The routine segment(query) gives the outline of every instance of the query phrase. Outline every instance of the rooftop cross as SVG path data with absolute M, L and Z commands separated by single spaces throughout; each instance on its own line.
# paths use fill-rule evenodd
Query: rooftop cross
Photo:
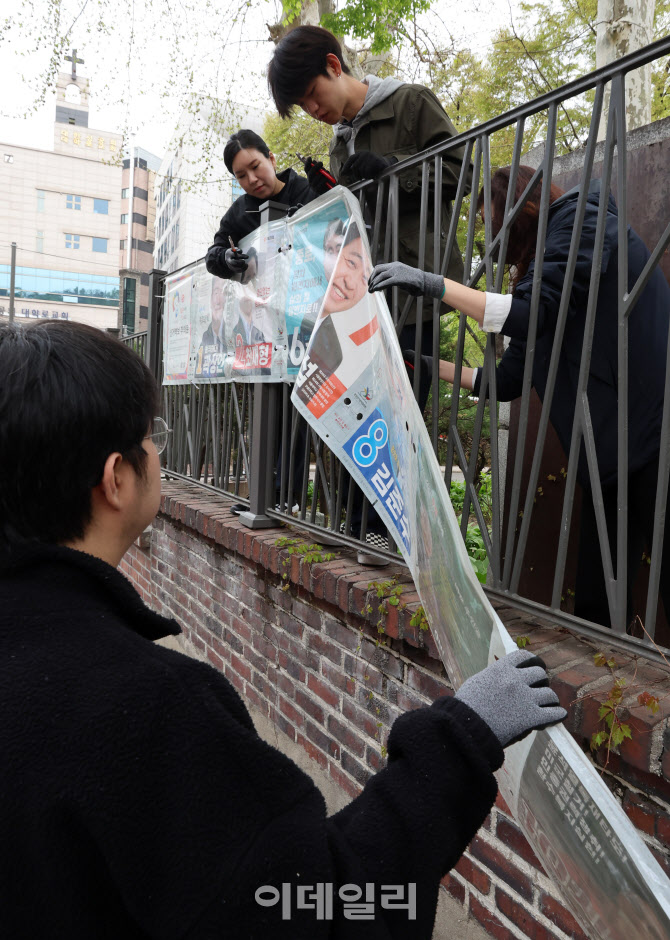
M 76 48 L 72 48 L 72 56 L 65 56 L 65 61 L 72 61 L 72 73 L 71 73 L 73 81 L 76 81 L 76 64 L 83 64 L 85 60 L 77 58 L 77 52 Z

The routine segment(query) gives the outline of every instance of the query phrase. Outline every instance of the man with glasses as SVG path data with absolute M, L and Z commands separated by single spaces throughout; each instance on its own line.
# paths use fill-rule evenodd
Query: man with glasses
M 0 792 L 0 867 L 2 936 L 78 940 L 203 940 L 207 938 L 295 940 L 431 937 L 440 879 L 456 861 L 488 813 L 497 793 L 494 775 L 507 743 L 563 716 L 536 656 L 520 650 L 466 681 L 456 695 L 402 716 L 390 731 L 388 767 L 372 777 L 360 797 L 328 819 L 323 798 L 308 775 L 258 736 L 240 695 L 217 669 L 150 641 L 181 631 L 176 622 L 150 610 L 116 566 L 154 516 L 160 499 L 160 453 L 169 435 L 163 420 L 155 418 L 158 389 L 147 367 L 130 349 L 90 326 L 53 322 L 0 326 Z M 396 886 L 410 902 L 393 910 L 377 904 L 375 921 L 347 921 L 337 888 Z M 285 918 L 283 904 L 268 907 L 268 896 L 287 888 L 306 902 Z M 316 916 L 313 892 L 335 889 L 331 917 Z

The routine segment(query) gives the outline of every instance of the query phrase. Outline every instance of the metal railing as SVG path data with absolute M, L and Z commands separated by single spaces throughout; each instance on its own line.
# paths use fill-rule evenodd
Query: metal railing
M 147 331 L 144 331 L 121 337 L 121 342 L 135 351 L 142 359 L 146 360 Z
M 550 209 L 550 186 L 542 186 L 529 321 L 514 453 L 505 453 L 507 473 L 501 471 L 496 370 L 501 350 L 494 334 L 477 334 L 463 314 L 459 316 L 455 352 L 456 375 L 447 410 L 442 407 L 435 374 L 426 421 L 449 488 L 454 464 L 462 471 L 465 489 L 461 519 L 462 535 L 477 524 L 488 556 L 488 593 L 611 645 L 660 659 L 670 646 L 670 632 L 655 638 L 670 459 L 670 368 L 666 368 L 654 530 L 641 637 L 627 633 L 628 375 L 627 349 L 630 312 L 670 244 L 670 223 L 651 248 L 651 256 L 636 284 L 627 285 L 627 138 L 625 122 L 625 75 L 670 53 L 670 37 L 389 168 L 380 179 L 353 187 L 369 220 L 374 263 L 398 259 L 403 208 L 407 197 L 400 185 L 402 174 L 420 169 L 421 184 L 411 197 L 419 202 L 418 266 L 447 273 L 454 245 L 461 244 L 466 284 L 501 292 L 507 283 L 506 261 L 510 230 L 539 183 L 555 176 L 558 115 L 570 99 L 592 100 L 590 129 L 581 160 L 581 186 L 539 419 L 531 423 L 531 402 L 545 242 Z M 250 501 L 249 525 L 263 525 L 275 520 L 298 520 L 319 538 L 361 548 L 377 525 L 374 514 L 335 457 L 290 406 L 290 388 L 258 383 L 254 386 L 229 384 L 164 388 L 165 415 L 175 432 L 166 453 L 165 471 Z M 584 340 L 580 355 L 572 429 L 558 531 L 548 536 L 536 521 L 536 500 L 566 324 L 571 313 L 571 293 L 588 190 L 597 155 L 602 162 L 602 190 L 594 248 L 591 290 L 584 314 Z M 608 195 L 611 181 L 616 181 L 618 212 L 619 303 L 616 311 L 618 411 L 612 419 L 617 435 L 617 534 L 610 547 L 589 402 L 588 383 Z M 566 608 L 566 574 L 571 526 L 576 516 L 577 474 L 582 450 L 586 455 L 612 628 L 577 619 Z M 389 306 L 399 334 L 406 328 L 409 312 L 416 311 L 415 348 L 428 349 L 437 361 L 451 314 L 441 315 L 439 302 L 400 300 L 397 288 L 389 292 Z M 541 603 L 520 585 L 530 546 L 537 538 L 556 540 L 555 566 L 550 601 Z M 503 225 L 494 238 L 491 228 L 491 150 L 504 154 L 498 139 L 513 140 L 506 158 L 511 180 Z M 536 145 L 539 118 L 546 123 L 543 158 L 518 202 L 514 202 L 514 184 L 528 144 Z M 161 334 L 160 319 L 161 272 L 156 272 L 148 346 L 158 375 Z M 477 364 L 478 346 L 484 350 L 478 403 L 461 386 L 462 364 Z M 491 506 L 478 497 L 483 453 L 491 468 Z M 460 166 L 449 194 L 454 208 L 444 217 L 444 167 Z M 388 560 L 401 561 L 387 532 L 387 543 L 366 547 Z M 606 140 L 596 144 L 607 84 L 610 89 Z M 415 395 L 421 384 L 421 360 L 417 357 L 414 374 Z M 482 187 L 485 225 L 479 219 L 476 197 Z M 426 233 L 432 230 L 434 251 L 427 258 Z M 535 137 L 529 142 L 525 127 L 532 118 Z M 465 411 L 472 417 L 466 433 L 462 430 Z

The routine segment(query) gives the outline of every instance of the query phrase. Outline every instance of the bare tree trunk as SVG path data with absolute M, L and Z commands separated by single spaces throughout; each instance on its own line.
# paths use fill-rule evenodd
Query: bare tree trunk
M 281 21 L 274 24 L 267 24 L 271 40 L 276 44 L 289 32 L 298 26 L 305 25 L 319 25 L 323 15 L 334 12 L 335 8 L 334 0 L 304 0 L 299 15 L 287 25 Z M 341 40 L 344 58 L 354 77 L 360 80 L 365 76 L 355 51 L 349 47 Z
M 596 50 L 596 68 L 601 67 L 652 42 L 655 0 L 598 0 Z M 651 103 L 652 99 L 651 66 L 645 66 L 626 74 L 626 122 L 628 130 L 651 123 Z M 604 139 L 606 134 L 607 106 L 609 102 L 609 88 L 606 94 L 599 132 L 599 139 Z

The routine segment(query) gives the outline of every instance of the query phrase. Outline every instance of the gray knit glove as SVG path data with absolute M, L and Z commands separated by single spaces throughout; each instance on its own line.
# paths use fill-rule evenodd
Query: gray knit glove
M 528 650 L 516 650 L 468 679 L 462 685 L 455 696 L 477 713 L 488 725 L 504 747 L 519 740 L 531 731 L 564 720 L 568 712 L 558 704 L 558 695 L 548 687 L 549 681 L 543 661 Z
M 441 299 L 445 291 L 444 279 L 440 275 L 422 271 L 400 262 L 393 262 L 377 265 L 373 270 L 369 280 L 369 293 L 392 287 L 398 287 L 413 296 L 422 296 Z

